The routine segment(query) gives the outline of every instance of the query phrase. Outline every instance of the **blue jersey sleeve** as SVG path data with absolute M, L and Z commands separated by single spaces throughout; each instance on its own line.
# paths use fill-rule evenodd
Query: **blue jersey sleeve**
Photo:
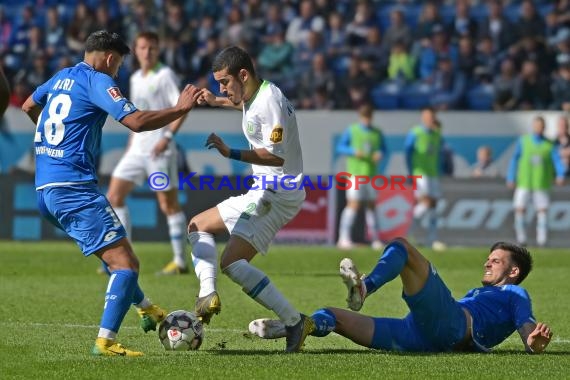
M 355 154 L 354 150 L 351 146 L 351 133 L 350 129 L 347 129 L 341 136 L 336 146 L 336 153 L 340 155 L 345 155 L 352 156 Z
M 530 297 L 526 290 L 522 288 L 517 286 L 512 286 L 513 298 L 512 302 L 514 322 L 517 329 L 521 328 L 525 323 L 537 323 L 532 313 L 532 310 Z
M 48 98 L 47 97 L 50 87 L 51 89 L 51 84 L 52 80 L 51 79 L 36 88 L 32 95 L 32 100 L 38 105 L 44 107 L 47 102 Z
M 551 154 L 551 158 L 553 162 L 555 169 L 556 177 L 559 178 L 563 179 L 565 177 L 566 169 L 566 168 L 560 156 L 559 149 L 555 148 L 553 148 Z
M 521 140 L 519 139 L 516 144 L 515 151 L 509 164 L 509 165 L 506 178 L 508 183 L 514 183 L 516 179 L 516 175 L 518 164 L 519 159 L 520 159 L 522 148 Z
M 412 164 L 412 158 L 414 150 L 416 135 L 412 132 L 410 132 L 407 136 L 405 142 L 404 147 L 406 163 L 409 175 L 410 174 L 411 175 L 413 171 Z
M 385 140 L 385 137 L 383 133 L 381 131 L 380 133 L 380 142 L 381 140 L 380 147 L 380 152 L 382 153 L 382 157 L 386 157 L 386 156 L 388 152 Z
M 126 116 L 138 110 L 128 99 L 123 96 L 119 88 L 110 76 L 98 72 L 97 75 L 92 78 L 91 89 L 89 94 L 91 102 L 93 103 L 113 117 L 115 120 L 120 121 Z

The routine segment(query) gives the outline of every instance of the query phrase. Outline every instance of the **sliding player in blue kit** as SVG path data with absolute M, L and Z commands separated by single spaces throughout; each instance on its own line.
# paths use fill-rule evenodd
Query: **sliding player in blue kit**
M 472 289 L 461 299 L 455 300 L 433 265 L 413 246 L 401 237 L 388 244 L 378 262 L 368 275 L 362 277 L 350 258 L 343 259 L 340 264 L 340 274 L 348 290 L 348 308 L 357 311 L 361 309 L 366 298 L 385 284 L 399 276 L 403 285 L 402 297 L 411 311 L 403 319 L 366 316 L 352 311 L 329 307 L 320 309 L 313 313 L 314 328 L 310 335 L 322 337 L 333 331 L 362 346 L 390 351 L 417 352 L 437 352 L 460 351 L 486 352 L 506 339 L 517 330 L 528 353 L 539 353 L 545 350 L 552 338 L 552 332 L 547 324 L 536 321 L 533 315 L 530 298 L 526 290 L 519 285 L 532 269 L 532 258 L 525 248 L 512 244 L 500 242 L 493 245 L 485 263 L 481 287 Z M 284 336 L 284 328 L 278 320 L 260 319 L 250 322 L 250 331 L 263 338 L 275 338 Z
M 131 304 L 135 305 L 141 318 L 141 325 L 145 331 L 154 330 L 156 326 L 166 315 L 165 311 L 153 304 L 144 295 L 138 284 L 139 263 L 127 238 L 125 230 L 108 201 L 97 187 L 96 163 L 99 155 L 102 129 L 106 119 L 110 115 L 135 133 L 161 128 L 189 112 L 195 103 L 198 93 L 195 87 L 188 85 L 181 94 L 175 107 L 157 111 L 140 111 L 122 95 L 114 80 L 125 56 L 131 51 L 117 34 L 97 30 L 86 39 L 84 61 L 72 67 L 61 70 L 45 83 L 39 86 L 21 108 L 37 126 L 35 134 L 36 172 L 35 182 L 39 211 L 45 218 L 76 241 L 85 256 L 96 255 L 108 266 L 110 277 L 106 292 L 104 308 L 99 331 L 92 353 L 96 355 L 142 356 L 142 352 L 130 350 L 115 341 L 116 336 L 123 319 Z

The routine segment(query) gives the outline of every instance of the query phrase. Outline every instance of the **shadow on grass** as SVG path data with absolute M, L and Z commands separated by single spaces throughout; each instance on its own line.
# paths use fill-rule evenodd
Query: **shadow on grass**
M 356 354 L 360 355 L 368 353 L 372 354 L 396 356 L 408 356 L 412 357 L 417 356 L 425 357 L 442 355 L 449 356 L 482 355 L 500 356 L 529 355 L 522 350 L 507 350 L 493 351 L 492 353 L 468 352 L 444 352 L 440 353 L 418 352 L 391 352 L 379 350 L 367 349 L 332 349 L 322 349 L 312 350 L 310 349 L 301 351 L 300 354 L 309 355 L 315 355 Z M 262 356 L 281 355 L 290 355 L 281 350 L 253 350 L 219 349 L 215 349 L 202 350 L 212 354 L 232 356 L 239 355 L 253 356 L 258 355 Z M 557 351 L 547 351 L 539 354 L 549 356 L 570 356 L 570 351 L 563 350 Z

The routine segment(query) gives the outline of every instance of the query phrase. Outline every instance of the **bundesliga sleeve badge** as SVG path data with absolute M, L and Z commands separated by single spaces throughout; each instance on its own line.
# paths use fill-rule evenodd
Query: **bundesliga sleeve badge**
M 111 87 L 107 89 L 107 92 L 114 102 L 116 102 L 122 99 L 123 97 L 123 96 L 119 88 L 117 87 Z

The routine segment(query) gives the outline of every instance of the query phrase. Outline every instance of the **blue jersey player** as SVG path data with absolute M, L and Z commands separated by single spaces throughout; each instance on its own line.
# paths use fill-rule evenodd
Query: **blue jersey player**
M 347 300 L 349 308 L 359 311 L 366 297 L 399 275 L 403 284 L 402 296 L 411 311 L 404 319 L 370 317 L 351 311 L 335 308 L 318 309 L 311 317 L 315 323 L 315 328 L 310 335 L 322 337 L 334 331 L 363 346 L 390 351 L 421 352 L 471 351 L 486 352 L 506 339 L 516 330 L 520 334 L 527 353 L 541 353 L 552 339 L 552 332 L 547 325 L 536 321 L 533 315 L 529 295 L 519 284 L 525 279 L 532 267 L 532 258 L 526 249 L 516 245 L 502 242 L 493 244 L 484 267 L 482 287 L 470 290 L 464 297 L 457 301 L 439 276 L 434 266 L 413 246 L 403 238 L 398 238 L 387 245 L 379 261 L 369 275 L 361 276 L 351 259 L 342 259 L 339 271 L 349 291 Z M 277 320 L 259 319 L 250 323 L 250 332 L 264 338 L 275 338 L 283 335 L 283 327 Z
M 130 350 L 115 342 L 115 338 L 123 319 L 131 304 L 135 305 L 142 318 L 141 325 L 145 331 L 156 328 L 156 324 L 165 317 L 165 312 L 146 298 L 138 284 L 139 263 L 128 240 L 124 229 L 105 196 L 100 193 L 97 187 L 96 164 L 99 153 L 102 128 L 108 114 L 134 132 L 139 132 L 160 128 L 179 118 L 191 110 L 197 98 L 197 88 L 188 85 L 183 91 L 174 107 L 157 111 L 140 111 L 127 99 L 123 96 L 113 79 L 130 49 L 117 34 L 97 30 L 86 39 L 84 61 L 75 66 L 61 70 L 45 83 L 38 87 L 21 108 L 37 125 L 35 134 L 36 174 L 35 182 L 39 210 L 44 217 L 75 240 L 85 256 L 96 255 L 108 266 L 110 277 L 106 292 L 105 303 L 98 336 L 92 353 L 97 355 L 142 356 L 141 352 Z

